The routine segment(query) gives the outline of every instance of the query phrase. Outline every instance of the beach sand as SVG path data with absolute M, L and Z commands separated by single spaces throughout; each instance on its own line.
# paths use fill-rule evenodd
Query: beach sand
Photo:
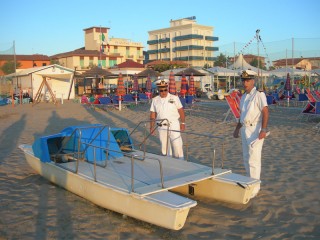
M 287 107 L 271 108 L 269 126 L 271 133 L 264 145 L 262 159 L 262 184 L 260 194 L 244 206 L 205 200 L 199 201 L 197 206 L 191 209 L 184 227 L 178 231 L 167 230 L 96 206 L 88 201 L 52 184 L 34 172 L 26 162 L 23 152 L 18 148 L 19 144 L 32 144 L 36 137 L 57 133 L 65 127 L 90 123 L 100 123 L 132 129 L 141 121 L 148 120 L 149 115 L 148 106 L 117 111 L 94 111 L 70 100 L 56 106 L 50 103 L 41 103 L 34 106 L 30 104 L 0 107 L 0 235 L 0 239 L 189 239 L 320 239 L 320 193 L 319 189 L 320 175 L 320 134 L 316 134 L 313 128 L 319 120 L 302 121 L 297 118 L 302 109 Z M 232 138 L 235 123 L 225 124 L 221 123 L 228 108 L 224 101 L 213 101 L 187 115 L 186 122 L 188 131 L 211 134 L 226 138 L 224 167 L 241 174 L 245 174 L 242 159 L 241 140 Z M 190 160 L 210 165 L 211 161 L 208 156 L 213 152 L 204 139 L 200 140 L 195 136 L 184 140 L 190 144 Z M 153 151 L 159 150 L 156 136 L 151 142 Z M 220 164 L 221 153 L 219 150 L 217 157 L 216 165 Z M 217 148 L 221 143 L 217 141 Z M 198 148 L 192 148 L 195 144 Z

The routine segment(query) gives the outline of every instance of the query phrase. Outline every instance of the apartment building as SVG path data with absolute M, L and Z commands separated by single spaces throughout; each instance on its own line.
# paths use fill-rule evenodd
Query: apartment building
M 148 51 L 149 63 L 156 60 L 179 61 L 183 61 L 187 62 L 189 66 L 198 67 L 213 66 L 215 58 L 214 52 L 219 50 L 218 47 L 214 47 L 214 42 L 218 41 L 218 37 L 213 37 L 213 27 L 196 24 L 196 17 L 191 17 L 170 21 L 170 27 L 156 30 L 149 31 L 148 45 Z
M 60 65 L 70 68 L 74 69 L 76 66 L 77 70 L 87 69 L 92 66 L 100 66 L 103 68 L 109 68 L 124 62 L 127 60 L 132 60 L 139 63 L 143 63 L 143 47 L 142 43 L 134 42 L 130 39 L 116 38 L 109 38 L 109 28 L 105 27 L 91 27 L 83 30 L 85 39 L 85 47 L 72 51 L 58 54 L 50 57 L 53 61 L 58 61 Z

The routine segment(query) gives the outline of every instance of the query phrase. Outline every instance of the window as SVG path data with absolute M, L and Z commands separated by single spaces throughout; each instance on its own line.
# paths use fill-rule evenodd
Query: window
M 117 65 L 117 60 L 115 59 L 116 60 L 110 59 L 109 60 L 109 67 L 113 67 L 113 66 Z
M 84 57 L 80 57 L 80 67 L 84 67 Z

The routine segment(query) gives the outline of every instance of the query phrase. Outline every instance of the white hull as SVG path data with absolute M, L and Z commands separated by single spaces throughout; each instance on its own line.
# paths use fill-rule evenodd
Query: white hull
M 178 192 L 184 195 L 192 196 L 198 198 L 205 198 L 225 202 L 237 204 L 247 204 L 251 198 L 252 192 L 255 187 L 261 183 L 257 180 L 251 183 L 238 182 L 234 181 L 230 181 L 230 177 L 243 177 L 234 173 L 230 173 L 216 178 L 215 177 L 198 182 L 193 183 L 191 186 L 183 186 L 173 189 L 174 192 Z
M 131 217 L 157 225 L 166 228 L 176 230 L 181 229 L 184 225 L 189 212 L 190 208 L 196 206 L 196 201 L 181 197 L 173 193 L 167 191 L 151 194 L 146 196 L 142 196 L 132 193 L 130 193 L 115 189 L 94 181 L 93 180 L 67 170 L 58 166 L 53 163 L 44 163 L 34 156 L 31 147 L 21 146 L 25 153 L 26 159 L 29 165 L 39 174 L 51 182 L 56 184 L 75 194 L 88 200 L 99 206 Z M 173 204 L 170 207 L 170 197 L 173 202 L 180 202 L 181 206 Z

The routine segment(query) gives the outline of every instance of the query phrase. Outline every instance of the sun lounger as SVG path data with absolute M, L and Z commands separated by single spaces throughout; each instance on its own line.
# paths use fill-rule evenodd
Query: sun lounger
M 225 98 L 228 104 L 229 108 L 227 112 L 224 114 L 226 115 L 223 121 L 225 123 L 227 123 L 233 120 L 236 122 L 238 122 L 240 117 L 240 105 L 237 99 L 233 97 L 230 96 L 232 95 L 226 95 Z M 231 120 L 230 118 L 231 116 Z

